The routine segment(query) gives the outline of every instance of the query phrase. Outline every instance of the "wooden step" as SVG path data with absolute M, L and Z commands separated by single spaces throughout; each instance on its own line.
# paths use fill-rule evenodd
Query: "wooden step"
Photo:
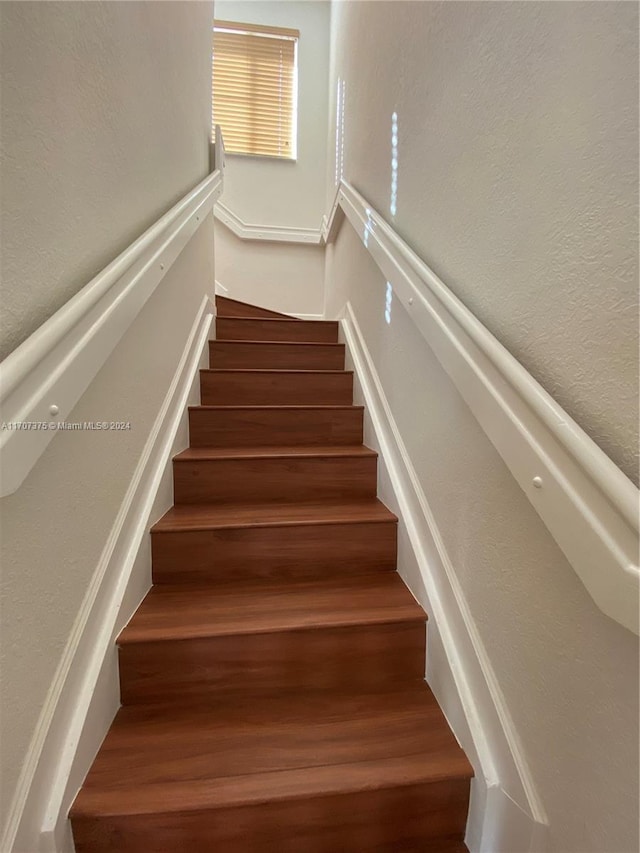
M 215 299 L 217 317 L 270 318 L 283 318 L 290 319 L 288 315 L 254 305 L 227 297 L 216 295 Z
M 317 342 L 336 343 L 338 339 L 338 321 L 319 321 L 291 319 L 218 317 L 216 321 L 216 340 L 233 340 L 299 342 Z
M 122 704 L 183 703 L 191 699 L 219 693 L 238 695 L 261 691 L 346 689 L 354 692 L 420 684 L 424 676 L 425 615 L 396 573 L 380 573 L 364 576 L 329 580 L 247 583 L 220 587 L 198 586 L 154 586 L 118 639 Z
M 201 401 L 203 405 L 350 405 L 353 400 L 353 371 L 265 370 L 224 370 L 204 369 L 200 373 Z
M 143 802 L 130 797 L 128 808 L 114 792 L 88 794 L 72 817 L 77 853 L 213 853 L 218 850 L 230 853 L 333 853 L 338 850 L 356 853 L 467 853 L 458 833 L 453 838 L 436 834 L 465 821 L 470 789 L 470 780 L 429 775 L 421 755 L 408 757 L 341 766 L 262 774 L 259 778 L 233 777 L 176 786 L 166 782 L 150 787 Z M 183 804 L 179 812 L 172 802 Z
M 196 406 L 189 409 L 190 446 L 195 447 L 238 447 L 262 445 L 357 445 L 363 442 L 363 406 L 339 406 Z
M 71 813 L 77 853 L 165 853 L 222 850 L 232 853 L 324 851 L 449 851 L 462 846 L 471 769 L 428 688 L 420 684 L 417 689 L 367 695 L 335 693 L 289 694 L 261 700 L 217 697 L 215 705 L 185 707 L 168 717 L 162 708 L 121 708 Z
M 343 344 L 335 343 L 304 343 L 233 341 L 209 341 L 210 368 L 254 368 L 269 369 L 342 370 L 344 366 L 345 353 Z
M 190 448 L 174 457 L 174 500 L 176 504 L 258 501 L 278 501 L 283 502 L 337 500 L 360 500 L 376 497 L 377 453 L 363 446 L 300 446 L 273 447 Z
M 376 499 L 364 502 L 291 504 L 187 505 L 173 507 L 152 529 L 152 566 L 154 583 L 225 583 L 241 580 L 337 577 L 395 569 L 396 556 L 397 517 Z
M 310 324 L 226 298 L 217 298 L 219 340 L 210 342 L 210 370 L 201 371 L 202 404 L 189 410 L 192 446 L 174 459 L 175 506 L 152 528 L 153 587 L 117 640 L 122 707 L 74 804 L 71 819 L 78 853 L 466 853 L 463 841 L 472 772 L 425 683 L 425 615 L 395 570 L 397 518 L 376 499 L 377 454 L 362 445 L 362 408 L 352 406 L 353 376 L 344 369 L 345 347 L 336 342 L 336 324 Z

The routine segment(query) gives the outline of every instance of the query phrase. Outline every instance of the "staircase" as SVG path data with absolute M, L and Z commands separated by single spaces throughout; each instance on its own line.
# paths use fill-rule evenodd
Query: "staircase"
M 151 530 L 154 586 L 118 639 L 122 706 L 72 807 L 71 820 L 77 853 L 439 853 L 462 853 L 472 771 L 425 681 L 425 615 L 395 571 L 397 519 L 376 497 L 377 454 L 362 445 L 363 408 L 352 405 L 353 375 L 344 369 L 344 345 L 338 343 L 338 323 L 294 320 L 274 312 L 217 297 L 217 340 L 210 342 L 210 369 L 201 372 L 201 405 L 189 409 L 190 447 L 174 459 L 174 506 Z

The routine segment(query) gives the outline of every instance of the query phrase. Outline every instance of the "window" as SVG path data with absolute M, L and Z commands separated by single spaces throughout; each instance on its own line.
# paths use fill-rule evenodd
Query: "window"
M 291 29 L 273 28 L 250 24 L 216 21 L 214 25 L 213 46 L 213 122 L 221 126 L 227 152 L 232 153 L 296 159 L 297 46 L 300 31 Z

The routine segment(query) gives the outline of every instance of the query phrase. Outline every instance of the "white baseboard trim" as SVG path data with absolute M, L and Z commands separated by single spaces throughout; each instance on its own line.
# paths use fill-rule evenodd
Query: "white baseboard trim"
M 130 484 L 95 571 L 41 713 L 17 787 L 0 850 L 13 853 L 61 853 L 71 848 L 67 813 L 120 703 L 115 639 L 151 585 L 149 526 L 172 505 L 171 459 L 174 453 L 187 445 L 187 404 L 199 401 L 199 368 L 205 364 L 214 307 L 208 295 L 202 301 L 171 383 L 148 438 Z
M 379 451 L 379 495 L 399 516 L 398 568 L 402 576 L 429 614 L 428 636 L 427 679 L 475 770 L 467 840 L 471 853 L 543 853 L 547 823 L 545 812 L 536 791 L 517 735 L 488 657 L 478 633 L 428 502 L 406 449 L 351 306 L 348 302 L 340 327 L 347 352 L 348 366 L 353 368 L 356 379 L 356 401 L 365 405 L 365 440 Z
M 218 201 L 215 206 L 214 211 L 216 218 L 228 228 L 238 239 L 268 242 L 276 242 L 318 245 L 322 244 L 323 240 L 321 228 L 308 228 L 293 226 L 283 226 L 263 225 L 246 223 L 223 203 Z
M 229 290 L 217 280 L 215 282 L 215 295 L 228 296 Z

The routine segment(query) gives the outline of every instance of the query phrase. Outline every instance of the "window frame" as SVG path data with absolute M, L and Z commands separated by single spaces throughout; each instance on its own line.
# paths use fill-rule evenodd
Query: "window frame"
M 290 163 L 296 163 L 298 159 L 298 99 L 299 77 L 299 45 L 300 33 L 297 29 L 243 22 L 214 19 L 212 31 L 212 124 L 215 128 L 217 121 L 215 109 L 215 31 L 223 31 L 231 34 L 246 35 L 252 35 L 258 37 L 293 41 L 293 69 L 291 89 L 291 108 L 290 121 L 291 133 L 289 154 L 273 154 L 262 152 L 253 152 L 235 151 L 229 148 L 225 139 L 225 152 L 227 156 Z M 224 128 L 221 124 L 223 134 L 224 138 Z

